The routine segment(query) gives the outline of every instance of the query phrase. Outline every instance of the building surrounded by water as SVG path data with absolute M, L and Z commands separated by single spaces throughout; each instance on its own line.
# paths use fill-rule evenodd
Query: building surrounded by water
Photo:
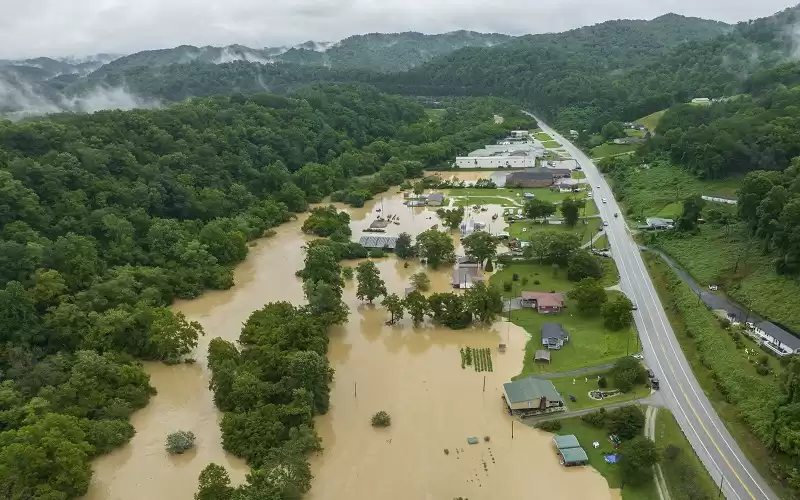
M 394 250 L 397 242 L 398 236 L 393 236 L 383 235 L 379 236 L 365 235 L 360 238 L 359 243 L 367 249 L 373 249 Z
M 508 412 L 513 415 L 526 416 L 545 413 L 564 411 L 566 407 L 562 398 L 551 381 L 530 376 L 503 384 L 503 398 Z

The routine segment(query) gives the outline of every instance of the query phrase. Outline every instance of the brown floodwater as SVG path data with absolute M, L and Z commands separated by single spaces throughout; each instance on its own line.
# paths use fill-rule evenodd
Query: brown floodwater
M 317 418 L 316 425 L 325 450 L 310 459 L 315 478 L 309 497 L 316 500 L 345 500 L 367 498 L 405 499 L 498 498 L 508 495 L 542 498 L 600 500 L 620 497 L 597 472 L 589 468 L 567 470 L 559 465 L 548 434 L 511 421 L 501 402 L 502 384 L 520 371 L 526 339 L 525 330 L 503 321 L 489 327 L 455 331 L 426 324 L 414 329 L 409 319 L 387 327 L 388 314 L 380 306 L 364 304 L 355 298 L 355 282 L 347 283 L 344 299 L 351 311 L 349 323 L 332 329 L 328 358 L 335 371 L 329 414 Z M 135 413 L 131 420 L 137 432 L 129 444 L 93 462 L 94 475 L 86 500 L 191 499 L 197 487 L 197 475 L 211 461 L 225 466 L 235 483 L 241 483 L 249 470 L 245 462 L 222 451 L 219 426 L 220 413 L 213 404 L 205 355 L 209 341 L 216 336 L 234 341 L 250 314 L 269 302 L 283 300 L 299 303 L 303 300 L 301 285 L 294 274 L 303 264 L 302 245 L 309 239 L 300 232 L 301 219 L 279 227 L 274 236 L 257 242 L 235 273 L 236 285 L 231 290 L 210 292 L 193 301 L 177 301 L 173 309 L 202 324 L 207 334 L 199 341 L 196 364 L 171 366 L 148 362 L 145 367 L 157 392 L 147 407 Z M 418 233 L 440 222 L 432 209 L 405 207 L 399 194 L 391 192 L 359 209 L 348 208 L 356 240 L 378 214 L 399 216 L 399 225 L 390 224 L 386 234 Z M 389 291 L 402 295 L 410 276 L 423 268 L 416 263 L 404 264 L 393 257 L 376 261 Z M 197 435 L 197 447 L 183 456 L 169 456 L 163 448 L 167 433 L 180 429 L 190 430 Z M 479 373 L 470 367 L 461 368 L 460 347 L 491 348 L 494 371 Z M 449 291 L 450 270 L 428 271 L 434 291 Z M 392 425 L 384 430 L 371 427 L 369 417 L 381 409 L 392 416 Z M 503 221 L 491 223 L 491 211 L 471 213 L 475 219 L 489 224 L 490 232 L 502 231 Z M 509 345 L 505 353 L 497 352 L 499 342 Z M 467 445 L 467 437 L 478 437 L 479 444 Z

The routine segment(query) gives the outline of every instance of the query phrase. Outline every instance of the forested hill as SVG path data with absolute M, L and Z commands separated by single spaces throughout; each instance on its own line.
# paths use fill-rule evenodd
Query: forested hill
M 536 37 L 486 49 L 464 49 L 432 61 L 410 71 L 381 79 L 398 92 L 440 94 L 447 93 L 506 95 L 532 103 L 535 109 L 563 129 L 589 129 L 596 131 L 611 120 L 632 120 L 695 96 L 717 97 L 735 92 L 749 74 L 795 56 L 796 46 L 793 28 L 799 19 L 796 7 L 766 18 L 739 24 L 727 31 L 724 26 L 709 30 L 709 38 L 683 41 L 678 36 L 661 40 L 650 32 L 621 24 L 607 23 L 594 28 L 590 36 L 565 35 L 555 43 L 544 44 Z M 669 26 L 680 25 L 679 19 L 670 16 L 652 21 L 648 29 L 662 28 L 654 33 L 670 32 Z
M 21 123 L 0 122 L 0 499 L 71 499 L 85 495 L 91 475 L 90 459 L 126 442 L 135 433 L 127 417 L 147 403 L 152 391 L 147 375 L 135 359 L 181 361 L 196 345 L 201 326 L 171 312 L 169 306 L 175 297 L 194 298 L 207 288 L 222 289 L 233 285 L 232 267 L 248 254 L 247 241 L 259 237 L 328 194 L 358 207 L 372 196 L 458 154 L 505 134 L 505 127 L 535 127 L 515 106 L 495 99 L 476 99 L 445 103 L 448 110 L 432 121 L 416 102 L 360 87 L 311 87 L 285 97 L 267 94 L 222 96 L 192 100 L 159 110 L 108 111 L 87 115 L 62 115 Z M 288 421 L 270 422 L 271 436 L 283 438 L 297 422 L 297 414 L 285 414 Z M 291 388 L 305 387 L 299 380 L 269 391 L 269 397 L 291 400 Z M 506 124 L 494 124 L 494 112 L 507 117 Z

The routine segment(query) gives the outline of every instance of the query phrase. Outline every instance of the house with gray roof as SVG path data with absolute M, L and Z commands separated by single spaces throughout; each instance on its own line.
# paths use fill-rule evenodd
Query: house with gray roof
M 563 399 L 550 380 L 530 376 L 503 384 L 503 397 L 509 414 L 527 416 L 539 413 L 546 413 L 556 411 L 563 411 L 565 407 Z
M 569 341 L 569 334 L 565 331 L 560 323 L 547 322 L 542 324 L 541 331 L 542 341 L 542 345 L 553 350 L 561 349 L 565 343 Z

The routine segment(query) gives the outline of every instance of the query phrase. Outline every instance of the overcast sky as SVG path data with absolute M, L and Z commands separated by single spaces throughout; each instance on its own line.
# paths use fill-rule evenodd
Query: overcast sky
M 221 45 L 237 43 L 255 47 L 295 44 L 311 39 L 317 41 L 335 41 L 350 35 L 377 32 L 420 31 L 426 33 L 438 33 L 460 29 L 515 34 L 561 31 L 612 19 L 628 18 L 649 19 L 668 12 L 732 22 L 766 16 L 790 6 L 800 0 L 614 0 L 505 0 L 492 2 L 485 0 L 0 0 L 0 58 L 43 56 L 86 55 L 100 52 L 131 53 L 141 50 L 171 47 L 182 44 L 201 45 Z

